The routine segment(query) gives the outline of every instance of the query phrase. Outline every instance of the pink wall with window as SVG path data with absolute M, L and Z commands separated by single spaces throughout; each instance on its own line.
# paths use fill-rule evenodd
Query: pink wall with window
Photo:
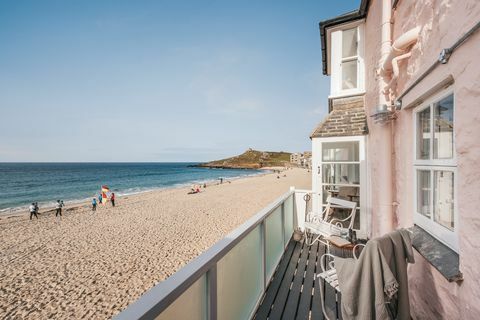
M 379 214 L 380 210 L 376 210 L 375 195 L 383 192 L 379 183 L 382 164 L 378 156 L 386 139 L 393 139 L 394 165 L 393 185 L 395 206 L 394 227 L 407 227 L 413 225 L 415 189 L 414 168 L 414 111 L 408 105 L 436 86 L 441 81 L 451 76 L 454 82 L 452 86 L 455 99 L 455 115 L 454 126 L 456 161 L 456 214 L 458 218 L 458 251 L 460 259 L 460 269 L 464 277 L 463 283 L 450 283 L 420 255 L 416 254 L 416 262 L 409 270 L 412 316 L 418 319 L 477 319 L 480 314 L 480 30 L 454 52 L 447 64 L 439 66 L 404 98 L 404 109 L 398 112 L 398 117 L 392 124 L 393 136 L 385 136 L 383 129 L 369 118 L 369 129 L 367 157 L 369 162 L 370 191 L 373 210 L 371 232 L 373 237 L 380 233 L 379 222 L 382 218 Z M 480 6 L 477 0 L 428 0 L 422 1 L 400 0 L 393 14 L 393 40 L 405 32 L 417 26 L 421 27 L 419 42 L 413 47 L 411 59 L 401 61 L 397 92 L 401 93 L 415 79 L 437 59 L 441 50 L 451 46 L 466 32 L 480 21 Z M 379 103 L 379 82 L 375 72 L 379 64 L 381 36 L 381 0 L 374 0 L 370 5 L 365 26 L 366 39 L 365 50 L 366 93 L 365 100 L 368 115 L 372 114 Z

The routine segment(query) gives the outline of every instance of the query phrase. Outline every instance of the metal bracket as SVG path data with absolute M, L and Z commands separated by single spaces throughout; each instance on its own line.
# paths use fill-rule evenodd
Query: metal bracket
M 438 60 L 441 64 L 445 64 L 449 62 L 448 61 L 452 53 L 452 50 L 445 48 L 440 53 Z

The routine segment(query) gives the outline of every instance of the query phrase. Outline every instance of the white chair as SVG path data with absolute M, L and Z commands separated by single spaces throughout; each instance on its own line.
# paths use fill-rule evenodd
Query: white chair
M 320 296 L 321 301 L 322 309 L 325 319 L 330 320 L 325 310 L 324 286 L 322 286 L 322 282 L 328 283 L 335 291 L 335 295 L 336 301 L 339 301 L 337 294 L 341 292 L 339 287 L 338 280 L 337 272 L 334 266 L 334 255 L 326 253 L 321 256 L 320 260 L 320 264 L 322 272 L 316 275 L 319 282 Z M 358 260 L 358 257 L 356 253 L 358 247 L 365 247 L 365 244 L 358 244 L 353 247 L 353 256 L 355 260 Z M 331 259 L 327 264 L 326 259 L 327 257 Z
M 327 205 L 323 212 L 320 214 L 312 212 L 307 215 L 305 225 L 304 223 L 306 236 L 305 239 L 307 245 L 311 245 L 317 241 L 321 242 L 327 245 L 329 244 L 325 241 L 321 241 L 321 237 L 326 238 L 333 235 L 340 236 L 344 233 L 348 233 L 348 229 L 352 229 L 355 220 L 357 203 L 355 202 L 345 200 L 332 197 L 327 197 Z M 345 219 L 333 218 L 332 217 L 331 211 L 337 209 L 347 209 L 351 211 Z

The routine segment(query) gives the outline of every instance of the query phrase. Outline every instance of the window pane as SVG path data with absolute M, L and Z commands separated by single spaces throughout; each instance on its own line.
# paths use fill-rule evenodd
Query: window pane
M 323 200 L 322 204 L 326 204 L 326 199 L 330 196 L 350 201 L 357 202 L 357 207 L 360 207 L 360 187 L 340 186 L 332 186 L 328 185 L 323 187 Z
M 336 142 L 322 143 L 322 158 L 324 162 L 359 161 L 359 141 L 348 141 L 346 142 Z
M 454 229 L 454 173 L 450 171 L 434 171 L 434 217 L 435 221 L 444 226 L 452 230 Z
M 429 159 L 430 157 L 430 107 L 429 107 L 422 111 L 417 114 L 417 154 L 416 159 Z
M 453 107 L 453 94 L 440 101 L 434 105 L 434 138 L 433 151 L 435 159 L 448 159 L 453 158 Z
M 351 89 L 357 88 L 357 60 L 351 60 L 353 61 L 342 62 L 342 90 Z
M 357 54 L 357 46 L 358 48 L 357 39 L 357 28 L 353 28 L 353 29 L 344 30 L 342 34 L 342 58 L 350 57 L 358 55 Z
M 430 198 L 431 186 L 430 171 L 426 170 L 417 170 L 417 212 L 429 218 L 431 217 L 430 206 Z
M 360 184 L 360 180 L 359 176 L 360 166 L 359 164 L 330 164 L 322 164 L 322 179 L 323 183 L 332 184 Z

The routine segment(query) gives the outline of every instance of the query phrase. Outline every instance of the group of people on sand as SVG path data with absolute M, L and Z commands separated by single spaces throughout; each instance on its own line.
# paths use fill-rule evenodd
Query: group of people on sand
M 32 202 L 32 203 L 29 207 L 30 217 L 30 221 L 34 217 L 38 219 L 39 209 L 38 202 Z M 57 200 L 56 204 L 55 205 L 55 217 L 62 217 L 62 210 L 65 205 L 63 200 Z M 109 200 L 113 208 L 114 206 L 115 208 L 115 202 L 116 198 L 115 193 L 112 192 L 110 195 Z M 97 205 L 97 198 L 93 198 L 91 203 L 92 207 L 92 211 L 96 211 Z M 102 204 L 102 194 L 99 194 L 98 198 L 98 202 Z
M 276 172 L 277 174 L 277 179 L 281 179 L 280 178 L 281 171 L 282 172 L 284 171 L 277 170 L 273 170 L 275 174 Z M 284 172 L 283 177 L 287 177 L 287 176 Z
M 112 192 L 110 195 L 109 199 L 112 205 L 112 207 L 115 207 L 115 202 L 116 196 L 115 198 L 115 193 Z M 96 211 L 97 205 L 97 200 L 94 196 L 94 198 L 92 198 L 92 202 L 91 203 L 92 207 L 92 211 Z M 102 203 L 103 197 L 101 193 L 100 193 L 98 197 L 98 203 Z
M 38 202 L 34 202 L 29 206 L 30 215 L 30 219 L 31 221 L 34 216 L 38 219 L 39 209 Z M 65 206 L 63 200 L 57 200 L 57 201 L 55 205 L 55 216 L 57 217 L 61 217 L 62 215 L 62 208 Z
M 34 215 L 38 220 L 38 215 L 39 211 L 38 202 L 33 202 L 29 207 L 30 215 L 30 219 L 31 221 Z
M 201 184 L 197 185 L 196 184 L 192 185 L 188 194 L 194 194 L 199 193 L 201 192 L 201 188 L 205 189 L 207 188 L 207 184 L 205 183 Z M 229 180 L 225 180 L 225 178 L 221 177 L 217 179 L 220 181 L 215 185 L 223 184 L 224 182 L 225 181 L 230 184 L 232 182 Z
M 187 193 L 190 194 L 194 194 L 199 193 L 201 192 L 200 188 L 203 187 L 200 185 L 192 185 L 191 188 L 190 192 Z M 204 183 L 203 185 L 204 190 L 207 186 L 206 183 Z

